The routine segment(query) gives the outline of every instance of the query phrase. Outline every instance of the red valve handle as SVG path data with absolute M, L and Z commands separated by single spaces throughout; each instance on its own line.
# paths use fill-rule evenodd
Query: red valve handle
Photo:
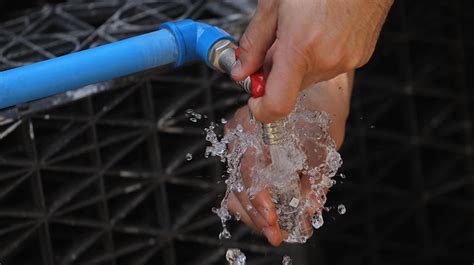
M 252 97 L 256 98 L 261 97 L 265 94 L 265 89 L 266 83 L 264 75 L 262 70 L 260 69 L 255 73 L 251 75 L 250 74 L 251 82 L 251 92 Z M 239 53 L 239 48 L 238 46 L 235 50 L 235 55 L 237 61 Z

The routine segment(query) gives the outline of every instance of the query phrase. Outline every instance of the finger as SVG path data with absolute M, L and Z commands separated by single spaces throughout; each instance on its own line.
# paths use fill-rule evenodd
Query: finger
M 245 191 L 241 193 L 231 193 L 229 196 L 228 206 L 231 213 L 240 212 L 241 220 L 255 230 L 255 231 L 263 233 L 271 245 L 275 246 L 279 246 L 283 239 L 278 225 L 273 226 L 269 226 L 265 223 L 264 219 L 255 209 L 251 204 Z
M 283 235 L 278 226 L 276 227 L 263 228 L 263 232 L 267 239 L 269 243 L 276 247 L 277 247 L 282 243 L 283 239 Z
M 276 210 L 273 204 L 270 194 L 267 189 L 263 189 L 254 195 L 251 200 L 252 205 L 259 213 L 265 220 L 270 226 L 276 225 L 277 219 L 276 214 Z M 256 152 L 255 148 L 249 148 L 247 152 L 243 157 L 241 161 L 241 173 L 244 181 L 244 185 L 247 189 L 255 185 L 260 185 L 255 183 L 252 179 L 253 174 L 253 170 L 256 166 Z
M 273 204 L 270 194 L 266 188 L 256 193 L 250 200 L 247 191 L 236 195 L 243 205 L 253 222 L 257 227 L 257 231 L 262 232 L 273 246 L 277 246 L 281 244 L 282 240 L 282 236 L 277 220 L 276 210 Z M 252 170 L 255 166 L 255 149 L 248 150 L 241 162 L 241 173 L 243 177 L 245 187 L 250 187 L 253 185 L 257 185 L 251 180 Z M 262 161 L 263 164 L 269 161 Z
M 245 191 L 238 193 L 237 191 L 235 194 L 238 199 L 242 205 L 248 215 L 252 221 L 255 225 L 255 227 L 258 232 L 262 232 L 263 228 L 271 227 L 270 226 L 269 224 L 265 219 L 253 205 L 250 200 L 246 191 Z
M 321 208 L 321 206 L 318 202 L 316 196 L 312 193 L 311 188 L 310 178 L 308 176 L 305 176 L 301 177 L 301 182 L 303 197 L 307 199 L 310 199 L 311 203 L 306 209 L 309 216 L 311 217 L 315 214 L 317 210 Z
M 262 232 L 263 232 L 269 242 L 274 246 L 279 246 L 281 243 L 284 237 L 278 223 L 278 219 L 275 206 L 272 201 L 271 195 L 267 189 L 263 189 L 256 194 L 251 200 L 253 205 L 265 219 L 269 223 L 270 227 L 268 228 L 263 228 Z
M 276 210 L 272 201 L 271 195 L 267 189 L 263 189 L 257 193 L 252 199 L 251 197 L 251 203 L 265 219 L 270 226 L 276 226 L 277 224 L 277 217 Z
M 278 0 L 260 0 L 258 3 L 256 12 L 246 29 L 240 41 L 240 48 L 239 59 L 235 64 L 232 71 L 232 77 L 237 80 L 241 80 L 257 71 L 262 65 L 266 53 L 274 41 L 276 33 L 277 23 L 277 12 Z
M 235 215 L 235 214 L 239 214 L 240 218 L 240 220 L 252 228 L 252 229 L 257 230 L 257 226 L 254 223 L 237 197 L 233 192 L 230 192 L 228 200 L 227 205 L 230 212 Z
M 317 197 L 312 190 L 310 177 L 305 175 L 301 177 L 301 185 L 303 194 L 303 198 L 310 199 L 311 204 L 306 209 L 309 216 L 312 217 L 316 212 L 321 210 L 323 206 L 322 202 Z M 327 194 L 328 190 L 326 187 L 322 192 L 323 194 Z
M 287 49 L 278 44 L 273 57 L 273 65 L 267 79 L 265 95 L 259 98 L 251 98 L 249 101 L 249 106 L 256 119 L 262 122 L 267 123 L 273 122 L 286 116 L 292 111 L 296 103 L 298 95 L 302 85 L 304 75 L 306 70 L 303 63 L 304 59 L 300 59 Z

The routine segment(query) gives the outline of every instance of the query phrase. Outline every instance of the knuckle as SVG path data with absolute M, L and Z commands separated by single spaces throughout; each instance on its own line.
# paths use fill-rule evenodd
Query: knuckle
M 348 60 L 347 67 L 347 71 L 355 69 L 361 67 L 366 64 L 365 59 L 360 59 L 362 58 L 358 56 L 354 56 Z
M 328 53 L 325 55 L 321 57 L 321 62 L 322 68 L 329 71 L 333 71 L 345 66 L 343 62 L 344 62 L 345 55 L 344 57 L 344 51 L 341 49 L 334 49 L 334 52 Z
M 276 58 L 274 63 L 288 63 L 292 65 L 301 71 L 307 71 L 311 66 L 312 58 L 311 54 L 313 54 L 311 46 L 305 44 L 303 45 L 290 45 L 287 52 L 281 54 Z M 284 60 L 283 57 L 287 57 Z M 287 58 L 290 57 L 291 59 Z
M 246 116 L 248 112 L 248 107 L 245 106 L 240 108 L 235 112 L 234 117 L 234 119 L 238 121 L 239 122 L 243 121 Z
M 273 117 L 280 118 L 288 115 L 292 110 L 292 106 L 286 102 L 280 102 L 270 101 L 272 102 L 267 102 L 267 103 L 264 109 L 266 110 L 268 116 Z
M 321 64 L 324 69 L 329 70 L 333 70 L 338 67 L 339 64 L 341 60 L 341 58 L 337 55 L 331 54 L 333 55 L 328 55 L 321 58 Z
M 362 58 L 356 66 L 356 68 L 362 67 L 362 66 L 366 65 L 369 61 L 371 57 L 372 56 L 366 56 Z

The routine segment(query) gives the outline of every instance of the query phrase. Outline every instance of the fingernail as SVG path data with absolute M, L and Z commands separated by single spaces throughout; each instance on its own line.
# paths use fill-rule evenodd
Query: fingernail
M 241 60 L 237 60 L 234 65 L 231 72 L 232 77 L 236 79 L 241 77 L 242 75 L 242 65 L 240 61 Z

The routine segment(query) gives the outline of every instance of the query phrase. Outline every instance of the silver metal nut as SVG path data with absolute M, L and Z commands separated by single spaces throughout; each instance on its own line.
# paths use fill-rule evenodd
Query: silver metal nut
M 228 49 L 234 49 L 234 51 L 237 47 L 237 45 L 231 41 L 227 39 L 223 39 L 215 43 L 210 50 L 208 55 L 208 59 L 210 63 L 215 69 L 220 71 L 224 73 L 226 73 L 226 69 L 223 68 L 220 64 L 219 60 L 222 54 L 222 53 Z

